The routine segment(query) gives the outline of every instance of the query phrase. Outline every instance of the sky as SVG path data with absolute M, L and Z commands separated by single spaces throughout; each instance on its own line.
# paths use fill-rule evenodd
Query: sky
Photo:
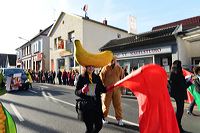
M 88 5 L 88 9 L 87 13 L 89 18 L 97 21 L 102 22 L 106 17 L 108 24 L 128 31 L 128 18 L 130 15 L 136 17 L 136 23 L 137 33 L 141 33 L 149 31 L 155 26 L 164 24 L 196 16 L 200 16 L 200 0 L 1 0 L 0 3 L 0 53 L 12 54 L 16 54 L 15 49 L 19 47 L 38 34 L 40 29 L 44 29 L 53 24 L 58 17 L 62 11 L 67 13 L 71 13 L 79 15 L 84 16 L 83 6 L 86 4 Z

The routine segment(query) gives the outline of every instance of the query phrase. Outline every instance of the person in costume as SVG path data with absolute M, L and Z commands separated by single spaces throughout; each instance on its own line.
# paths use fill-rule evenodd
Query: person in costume
M 102 94 L 102 98 L 103 106 L 102 105 L 103 112 L 105 119 L 104 123 L 108 123 L 107 119 L 106 118 L 108 115 L 111 102 L 111 101 L 113 102 L 113 106 L 115 111 L 115 116 L 118 123 L 118 125 L 123 126 L 122 117 L 122 113 L 121 96 L 121 90 L 119 89 L 114 89 L 114 91 L 111 91 L 104 94 Z M 107 65 L 103 67 L 100 73 L 100 76 L 102 81 L 105 87 L 110 86 L 114 84 L 118 81 L 124 77 L 123 70 L 117 63 L 115 55 L 111 62 Z
M 86 133 L 97 133 L 101 130 L 102 126 L 102 120 L 103 116 L 101 100 L 101 93 L 107 92 L 101 81 L 99 77 L 99 76 L 94 73 L 94 67 L 92 66 L 86 66 L 86 70 L 85 73 L 81 74 L 78 78 L 76 87 L 75 94 L 83 99 L 88 103 L 87 106 L 84 107 L 83 114 L 83 121 L 85 122 L 86 128 Z
M 192 91 L 194 91 L 198 94 L 200 95 L 200 66 L 196 66 L 194 69 L 194 74 L 196 74 L 192 77 L 195 89 Z M 197 98 L 195 96 L 193 100 L 190 104 L 187 112 L 189 115 L 193 114 L 193 109 L 196 103 L 195 100 L 197 100 Z
M 167 75 L 166 71 L 162 68 L 162 66 L 154 64 L 147 64 L 130 73 L 130 74 L 122 79 L 116 83 L 115 83 L 114 87 L 124 87 L 129 89 L 133 92 L 137 99 L 138 103 L 139 116 L 138 118 L 139 128 L 139 132 L 142 133 L 180 133 L 177 122 L 175 114 L 174 109 L 171 102 L 167 87 Z M 130 117 L 132 117 L 131 114 Z
M 86 129 L 85 133 L 98 133 L 102 128 L 103 123 L 102 122 L 103 116 L 101 98 L 101 94 L 106 92 L 106 88 L 104 87 L 102 82 L 100 78 L 97 74 L 94 73 L 95 67 L 104 67 L 102 66 L 106 64 L 109 62 L 106 62 L 104 58 L 101 58 L 97 59 L 98 54 L 89 54 L 87 51 L 83 52 L 84 50 L 80 44 L 80 40 L 76 40 L 75 43 L 75 56 L 76 60 L 81 66 L 85 67 L 82 71 L 77 80 L 75 92 L 76 93 L 74 94 L 81 98 L 79 100 L 84 101 L 79 105 L 81 106 L 80 111 L 81 109 L 82 116 L 81 116 L 84 123 L 85 123 Z M 112 57 L 107 58 L 112 59 Z M 108 55 L 112 56 L 112 54 Z

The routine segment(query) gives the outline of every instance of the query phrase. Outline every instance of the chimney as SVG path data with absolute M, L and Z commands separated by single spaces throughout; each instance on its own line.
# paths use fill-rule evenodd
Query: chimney
M 107 25 L 107 21 L 106 18 L 103 20 L 103 24 Z

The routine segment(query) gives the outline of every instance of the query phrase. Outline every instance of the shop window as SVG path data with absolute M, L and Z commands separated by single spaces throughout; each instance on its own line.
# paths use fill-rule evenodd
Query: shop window
M 70 67 L 74 67 L 74 57 L 70 57 Z M 75 60 L 75 66 L 78 66 L 78 64 Z
M 64 69 L 65 65 L 65 59 L 58 59 L 58 68 L 63 69 Z

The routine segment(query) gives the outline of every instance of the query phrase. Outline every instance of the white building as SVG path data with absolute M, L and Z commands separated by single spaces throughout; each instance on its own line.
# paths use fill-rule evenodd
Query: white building
M 17 53 L 17 63 L 18 67 L 22 67 L 24 69 L 30 69 L 35 71 L 44 70 L 49 70 L 49 60 L 50 56 L 49 45 L 49 38 L 47 35 L 52 26 L 52 25 L 43 30 L 39 30 L 41 31 L 34 37 L 28 41 L 23 45 L 16 49 Z
M 107 26 L 107 21 L 104 21 L 104 23 L 102 23 L 83 17 L 77 15 L 67 14 L 63 12 L 62 11 L 60 15 L 58 18 L 50 31 L 48 35 L 50 38 L 50 70 L 55 70 L 56 72 L 59 68 L 68 70 L 74 68 L 74 63 L 75 65 L 73 54 L 73 41 L 76 39 L 80 40 L 83 45 L 83 46 L 87 51 L 95 53 L 99 52 L 99 48 L 112 39 L 114 39 L 126 37 L 132 35 L 127 33 L 127 31 L 108 25 Z

